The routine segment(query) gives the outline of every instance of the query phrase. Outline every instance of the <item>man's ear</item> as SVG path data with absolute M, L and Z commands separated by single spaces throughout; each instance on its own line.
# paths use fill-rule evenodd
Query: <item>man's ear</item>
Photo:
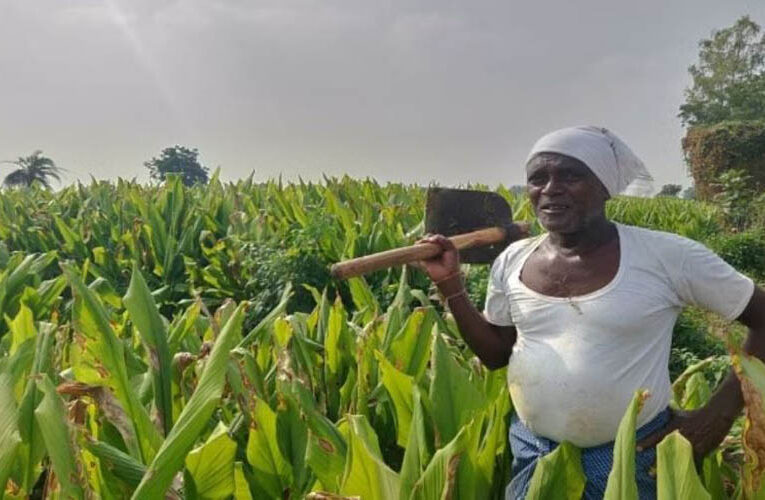
M 612 198 L 608 191 L 604 184 L 598 179 L 596 178 L 597 183 L 601 192 L 604 202 Z

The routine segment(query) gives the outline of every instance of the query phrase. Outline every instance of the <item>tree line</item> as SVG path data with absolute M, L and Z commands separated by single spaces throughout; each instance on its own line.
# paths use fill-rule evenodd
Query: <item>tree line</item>
M 198 150 L 177 145 L 163 149 L 158 157 L 154 157 L 148 161 L 144 162 L 144 167 L 148 169 L 152 180 L 164 181 L 168 175 L 177 175 L 181 177 L 183 183 L 188 186 L 196 184 L 206 184 L 209 179 L 209 169 L 201 164 L 198 158 Z M 16 160 L 3 162 L 15 165 L 15 169 L 5 176 L 3 183 L 6 187 L 30 187 L 35 184 L 39 184 L 48 189 L 52 186 L 50 182 L 52 178 L 60 182 L 60 174 L 66 170 L 57 165 L 51 158 L 44 156 L 42 150 L 37 150 L 28 156 L 20 157 Z

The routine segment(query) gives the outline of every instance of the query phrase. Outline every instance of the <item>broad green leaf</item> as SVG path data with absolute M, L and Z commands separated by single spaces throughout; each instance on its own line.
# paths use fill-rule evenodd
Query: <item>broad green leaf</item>
M 578 500 L 582 497 L 586 481 L 581 462 L 581 453 L 579 449 L 570 443 L 564 441 L 551 453 L 538 460 L 530 482 L 526 500 L 538 500 L 555 499 Z
M 467 426 L 460 429 L 454 438 L 442 448 L 437 451 L 421 476 L 415 484 L 409 497 L 410 500 L 423 500 L 452 498 L 456 488 L 457 471 L 466 449 L 468 436 Z
M 274 337 L 277 346 L 281 349 L 286 349 L 293 334 L 292 326 L 288 320 L 280 317 L 275 320 L 273 325 L 274 329 Z
M 48 318 L 51 310 L 67 285 L 66 278 L 62 275 L 52 279 L 41 282 L 36 290 L 37 294 L 35 304 L 27 303 L 33 310 L 37 318 Z
M 692 446 L 678 431 L 674 431 L 665 437 L 656 448 L 657 458 L 657 488 L 658 500 L 711 500 L 710 496 L 703 486 L 695 468 Z
M 64 404 L 50 379 L 46 375 L 38 382 L 38 386 L 44 395 L 42 400 L 34 412 L 37 421 L 54 471 L 61 487 L 61 493 L 64 498 L 85 498 L 85 493 L 82 486 L 83 482 L 81 464 L 77 457 L 78 452 L 75 448 L 72 435 L 67 422 L 66 411 Z
M 362 320 L 364 324 L 371 322 L 377 316 L 379 309 L 378 303 L 371 289 L 363 277 L 353 277 L 347 280 L 350 290 L 352 299 L 357 310 L 363 311 Z
M 133 323 L 137 329 L 149 354 L 149 364 L 152 376 L 152 383 L 154 391 L 154 400 L 165 435 L 167 435 L 172 427 L 171 363 L 171 357 L 168 345 L 166 328 L 149 289 L 136 263 L 134 263 L 131 281 L 123 301 Z
M 35 353 L 35 343 L 32 339 L 28 339 L 20 345 L 15 354 L 3 357 L 0 357 L 0 370 L 8 374 L 13 384 L 14 392 L 14 396 L 17 400 L 22 396 L 25 386 L 28 382 L 27 378 L 33 366 Z
M 721 464 L 723 459 L 721 451 L 718 450 L 704 458 L 703 466 L 703 482 L 705 487 L 710 494 L 712 500 L 728 500 L 728 496 L 725 489 L 723 471 Z
M 696 372 L 688 379 L 683 396 L 681 407 L 686 410 L 693 410 L 705 406 L 712 394 L 712 391 L 703 373 Z
M 312 388 L 316 387 L 320 374 L 318 369 L 321 358 L 319 354 L 324 347 L 311 340 L 308 333 L 307 316 L 301 313 L 291 315 L 290 319 L 291 329 L 293 333 L 292 338 L 291 354 L 296 370 L 303 373 L 308 386 Z
M 28 255 L 20 262 L 10 272 L 6 271 L 0 275 L 0 311 L 8 311 L 8 301 L 18 294 L 25 283 L 32 276 L 42 271 L 52 263 L 56 258 L 56 252 L 49 252 L 44 254 L 32 254 Z
M 75 329 L 72 347 L 72 366 L 76 379 L 84 383 L 105 386 L 111 390 L 119 401 L 124 410 L 130 417 L 130 422 L 133 427 L 137 442 L 126 442 L 131 455 L 145 462 L 150 461 L 161 442 L 161 436 L 149 417 L 148 413 L 141 403 L 129 379 L 122 344 L 111 327 L 107 313 L 93 292 L 85 286 L 75 269 L 69 266 L 62 266 L 71 286 L 74 296 L 73 321 Z
M 134 493 L 132 498 L 136 499 L 161 497 L 167 489 L 173 477 L 181 468 L 186 455 L 191 449 L 198 436 L 205 428 L 220 399 L 223 389 L 230 352 L 240 338 L 246 303 L 241 303 L 223 328 L 213 347 L 195 390 L 177 420 L 170 433 L 162 444 L 143 479 Z
M 396 368 L 418 380 L 424 373 L 431 354 L 432 334 L 433 327 L 436 322 L 436 312 L 431 308 L 417 308 L 410 314 L 401 330 L 396 335 L 391 344 L 389 356 Z
M 138 486 L 146 471 L 146 467 L 134 458 L 111 445 L 104 442 L 89 439 L 85 442 L 85 446 L 101 463 L 102 467 L 106 467 L 114 476 L 124 482 L 132 489 Z
M 383 323 L 376 321 L 366 326 L 364 335 L 357 337 L 355 351 L 355 370 L 354 374 L 357 380 L 354 393 L 355 400 L 352 409 L 354 413 L 364 415 L 369 418 L 372 411 L 370 404 L 371 393 L 379 386 L 380 377 L 379 364 L 375 358 L 375 353 L 380 343 L 380 337 L 378 333 L 383 329 Z
M 242 462 L 235 462 L 234 471 L 234 482 L 235 486 L 234 495 L 234 500 L 253 500 L 248 483 L 244 474 Z
M 474 416 L 461 430 L 464 434 L 464 446 L 457 466 L 455 482 L 454 496 L 460 498 L 471 498 L 477 490 L 489 492 L 491 488 L 491 483 L 482 473 L 478 465 L 478 460 L 482 434 L 489 412 L 488 408 L 478 412 Z
M 336 374 L 340 369 L 343 345 L 343 332 L 345 328 L 346 317 L 346 313 L 339 296 L 331 309 L 329 314 L 327 331 L 324 346 L 325 344 L 326 366 L 331 374 Z
M 6 315 L 5 319 L 11 333 L 11 344 L 9 352 L 11 356 L 15 354 L 21 344 L 28 340 L 32 339 L 36 336 L 37 332 L 34 322 L 34 318 L 32 310 L 22 303 L 17 314 L 12 320 Z
M 67 225 L 62 218 L 55 214 L 53 217 L 57 228 L 62 236 L 64 243 L 64 248 L 70 252 L 74 252 L 79 247 L 83 246 L 82 238 Z
M 276 411 L 277 421 L 276 429 L 279 448 L 282 456 L 291 465 L 293 478 L 292 485 L 294 490 L 302 491 L 308 480 L 309 470 L 305 463 L 306 451 L 308 440 L 308 430 L 299 406 L 294 398 L 284 396 L 292 388 L 285 382 L 277 384 L 277 407 Z
M 399 498 L 400 489 L 400 479 L 397 473 L 388 467 L 383 461 L 375 433 L 364 416 L 348 415 L 349 431 L 348 454 L 343 482 L 339 492 L 344 495 L 357 495 L 366 500 L 386 500 Z
M 427 442 L 427 432 L 425 426 L 425 415 L 421 399 L 421 394 L 418 386 L 412 387 L 412 400 L 413 410 L 409 433 L 400 474 L 401 480 L 401 489 L 400 500 L 408 500 L 415 483 L 421 476 L 425 468 L 430 461 L 431 457 Z
M 264 401 L 256 398 L 254 412 L 246 452 L 248 461 L 254 471 L 253 479 L 270 498 L 281 498 L 291 484 L 292 478 L 292 472 L 290 464 L 286 461 L 282 455 L 277 441 L 276 414 Z
M 507 367 L 494 370 L 486 370 L 485 375 L 483 378 L 483 387 L 482 389 L 489 401 L 494 401 L 498 399 L 506 400 L 509 404 L 509 397 L 507 379 Z
M 342 396 L 341 392 L 336 389 L 344 382 L 341 378 L 344 366 L 343 361 L 349 357 L 350 346 L 346 344 L 347 314 L 338 295 L 329 313 L 324 344 L 325 350 L 325 363 L 324 378 L 326 402 L 327 409 L 326 413 L 329 418 L 334 420 L 338 418 L 341 412 Z
M 432 363 L 433 377 L 430 387 L 429 398 L 433 406 L 432 413 L 437 433 L 436 444 L 450 442 L 457 433 L 459 429 L 469 421 L 478 409 L 482 408 L 486 402 L 479 385 L 472 379 L 468 370 L 460 366 L 450 353 L 444 341 L 439 334 L 434 334 Z
M 313 395 L 307 395 L 299 398 L 301 411 L 305 416 L 309 431 L 306 452 L 306 462 L 322 484 L 326 490 L 339 491 L 340 486 L 345 468 L 347 453 L 347 442 L 336 426 L 315 408 L 312 399 Z
M 201 301 L 195 301 L 185 311 L 182 316 L 175 318 L 169 330 L 167 343 L 170 353 L 176 353 L 180 348 L 182 342 L 187 335 L 194 330 L 195 325 L 200 316 L 201 308 Z
M 497 456 L 502 454 L 507 446 L 507 431 L 506 416 L 510 410 L 511 404 L 509 396 L 505 393 L 498 396 L 495 401 L 490 410 L 484 438 L 475 460 L 477 474 L 481 474 L 484 484 L 492 484 L 496 481 L 495 477 L 497 473 L 495 464 Z
M 412 299 L 411 290 L 409 283 L 408 273 L 409 266 L 404 265 L 399 279 L 399 286 L 395 297 L 388 309 L 388 314 L 394 309 L 407 309 Z
M 19 450 L 17 462 L 22 471 L 21 478 L 22 488 L 26 491 L 31 491 L 40 473 L 40 464 L 45 454 L 45 448 L 40 430 L 34 415 L 34 411 L 43 397 L 37 386 L 36 379 L 39 375 L 46 373 L 52 377 L 52 356 L 54 336 L 54 325 L 47 323 L 41 323 L 41 330 L 36 340 L 34 361 L 28 382 L 19 405 L 18 414 L 18 423 L 22 444 Z
M 615 441 L 613 466 L 608 479 L 604 499 L 609 500 L 638 500 L 635 460 L 636 456 L 636 428 L 637 416 L 642 408 L 645 399 L 650 395 L 645 391 L 637 391 L 627 409 L 619 425 Z
M 21 439 L 17 425 L 16 403 L 13 394 L 12 380 L 8 374 L 0 373 L 0 498 L 10 475 L 12 466 L 16 458 L 17 451 L 21 443 Z
M 703 372 L 704 369 L 711 365 L 715 361 L 715 357 L 710 357 L 692 365 L 685 369 L 685 371 L 676 378 L 672 385 L 673 394 L 673 398 L 677 406 L 681 407 L 681 403 L 682 403 L 688 382 L 693 375 Z
M 204 444 L 191 451 L 185 459 L 186 468 L 193 478 L 198 496 L 203 499 L 223 499 L 234 493 L 234 462 L 236 450 L 236 444 L 227 434 L 228 429 L 223 423 L 219 423 L 215 430 Z
M 378 361 L 381 374 L 381 379 L 392 400 L 396 412 L 397 424 L 397 442 L 402 448 L 406 449 L 408 440 L 410 433 L 410 426 L 413 410 L 413 390 L 415 386 L 414 378 L 407 375 L 398 370 L 377 350 L 375 354 Z

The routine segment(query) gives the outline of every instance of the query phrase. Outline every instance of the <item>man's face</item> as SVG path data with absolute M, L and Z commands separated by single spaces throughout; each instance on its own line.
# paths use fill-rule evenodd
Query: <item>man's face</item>
M 577 232 L 586 226 L 591 219 L 604 216 L 605 202 L 609 197 L 605 188 L 599 180 L 585 164 L 571 157 L 554 153 L 542 153 L 533 158 L 527 167 L 527 188 L 530 200 L 541 225 L 550 232 L 565 233 Z

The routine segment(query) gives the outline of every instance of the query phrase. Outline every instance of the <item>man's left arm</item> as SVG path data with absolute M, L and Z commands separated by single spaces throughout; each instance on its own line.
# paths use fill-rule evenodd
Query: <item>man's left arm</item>
M 673 411 L 672 418 L 664 428 L 638 442 L 638 450 L 655 446 L 668 434 L 677 429 L 692 444 L 696 458 L 700 459 L 718 447 L 727 435 L 733 423 L 743 409 L 744 403 L 739 380 L 735 373 L 731 370 L 703 408 L 690 411 Z M 744 345 L 744 351 L 765 362 L 765 291 L 755 286 L 752 296 L 743 312 L 737 319 L 750 329 Z

